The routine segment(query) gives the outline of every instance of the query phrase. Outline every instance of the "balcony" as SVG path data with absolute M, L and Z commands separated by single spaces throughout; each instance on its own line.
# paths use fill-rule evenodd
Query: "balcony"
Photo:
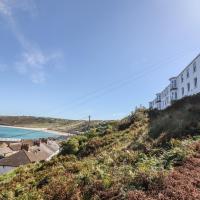
M 161 102 L 161 98 L 156 98 L 156 103 L 157 103 Z
M 177 85 L 175 84 L 171 84 L 170 87 L 171 92 L 173 90 L 177 90 Z

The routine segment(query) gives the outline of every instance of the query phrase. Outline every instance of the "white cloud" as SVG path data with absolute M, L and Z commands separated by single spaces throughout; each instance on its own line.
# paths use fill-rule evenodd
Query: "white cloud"
M 27 52 L 23 52 L 19 59 L 15 64 L 15 66 L 18 72 L 23 75 L 29 76 L 30 79 L 35 83 L 40 83 L 45 82 L 46 78 L 46 73 L 50 67 L 54 67 L 55 62 L 57 62 L 57 60 L 61 59 L 62 55 L 62 54 L 58 52 L 46 55 L 41 51 L 37 49 Z
M 37 14 L 37 8 L 35 3 L 34 0 L 0 0 L 0 12 L 4 13 L 3 14 L 8 16 L 12 16 L 12 14 L 14 10 L 21 10 L 27 12 L 32 16 L 36 16 Z
M 55 51 L 51 53 L 45 53 L 40 47 L 29 40 L 23 33 L 20 29 L 18 25 L 14 16 L 14 10 L 19 9 L 26 11 L 27 11 L 33 15 L 36 13 L 36 7 L 33 0 L 0 0 L 0 14 L 5 18 L 17 40 L 23 49 L 23 51 L 20 56 L 14 63 L 15 68 L 19 74 L 25 75 L 33 81 L 31 82 L 37 83 L 41 83 L 45 81 L 49 67 L 53 67 L 60 62 L 57 61 L 62 58 L 62 53 Z
M 11 16 L 11 10 L 10 9 L 4 1 L 5 0 L 0 0 L 0 13 L 7 16 Z

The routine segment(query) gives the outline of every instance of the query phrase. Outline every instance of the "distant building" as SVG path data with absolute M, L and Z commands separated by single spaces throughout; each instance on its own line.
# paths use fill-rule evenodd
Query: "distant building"
M 1 145 L 0 152 L 1 150 L 4 157 L 5 153 L 8 153 L 13 154 L 1 159 L 0 160 L 0 174 L 2 174 L 12 170 L 13 169 L 22 165 L 23 165 L 36 162 L 48 160 L 50 159 L 59 152 L 59 146 L 56 141 L 49 140 L 45 139 L 46 140 L 37 141 L 33 142 L 33 146 L 29 141 L 28 143 L 24 142 L 20 143 L 5 144 Z
M 155 109 L 162 110 L 166 108 L 172 104 L 172 102 L 181 99 L 186 96 L 190 96 L 195 94 L 200 93 L 200 54 L 179 74 L 179 75 L 175 77 L 170 78 L 170 83 L 164 90 L 159 93 L 156 94 L 156 98 L 148 104 L 150 109 Z
M 2 174 L 12 170 L 13 169 L 21 165 L 23 165 L 33 162 L 35 162 L 35 158 L 34 154 L 32 154 L 24 150 L 20 150 L 20 151 L 8 157 L 1 159 L 0 160 L 0 174 Z

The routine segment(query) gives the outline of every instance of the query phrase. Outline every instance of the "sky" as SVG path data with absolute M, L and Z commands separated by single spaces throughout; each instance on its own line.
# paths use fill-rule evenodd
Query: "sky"
M 200 53 L 200 0 L 195 0 L 63 0 L 0 0 L 0 115 L 24 115 L 58 117 L 70 119 L 86 119 L 89 114 L 94 119 L 118 119 L 122 118 L 141 105 L 148 107 L 148 102 L 154 98 L 156 93 L 165 88 L 169 83 L 169 78 L 176 75 Z

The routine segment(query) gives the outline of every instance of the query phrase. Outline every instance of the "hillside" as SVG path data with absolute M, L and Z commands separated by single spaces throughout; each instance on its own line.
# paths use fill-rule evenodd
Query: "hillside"
M 38 128 L 48 128 L 46 129 L 64 132 L 70 132 L 81 131 L 79 132 L 85 131 L 88 127 L 88 121 L 84 120 L 71 120 L 55 118 L 36 117 L 28 116 L 0 116 L 0 125 L 17 126 L 21 127 Z M 101 121 L 96 121 L 91 121 L 90 126 L 95 126 Z
M 19 199 L 72 200 L 98 200 L 100 199 L 105 200 L 109 199 L 116 200 L 124 199 L 135 200 L 195 200 L 200 199 L 200 112 L 200 94 L 192 97 L 188 97 L 174 103 L 171 107 L 164 111 L 156 111 L 143 108 L 138 109 L 127 117 L 118 122 L 113 122 L 101 123 L 98 127 L 94 128 L 82 135 L 76 136 L 67 141 L 62 143 L 62 151 L 59 156 L 54 157 L 51 161 L 28 165 L 17 169 L 10 173 L 0 177 L 0 199 Z

